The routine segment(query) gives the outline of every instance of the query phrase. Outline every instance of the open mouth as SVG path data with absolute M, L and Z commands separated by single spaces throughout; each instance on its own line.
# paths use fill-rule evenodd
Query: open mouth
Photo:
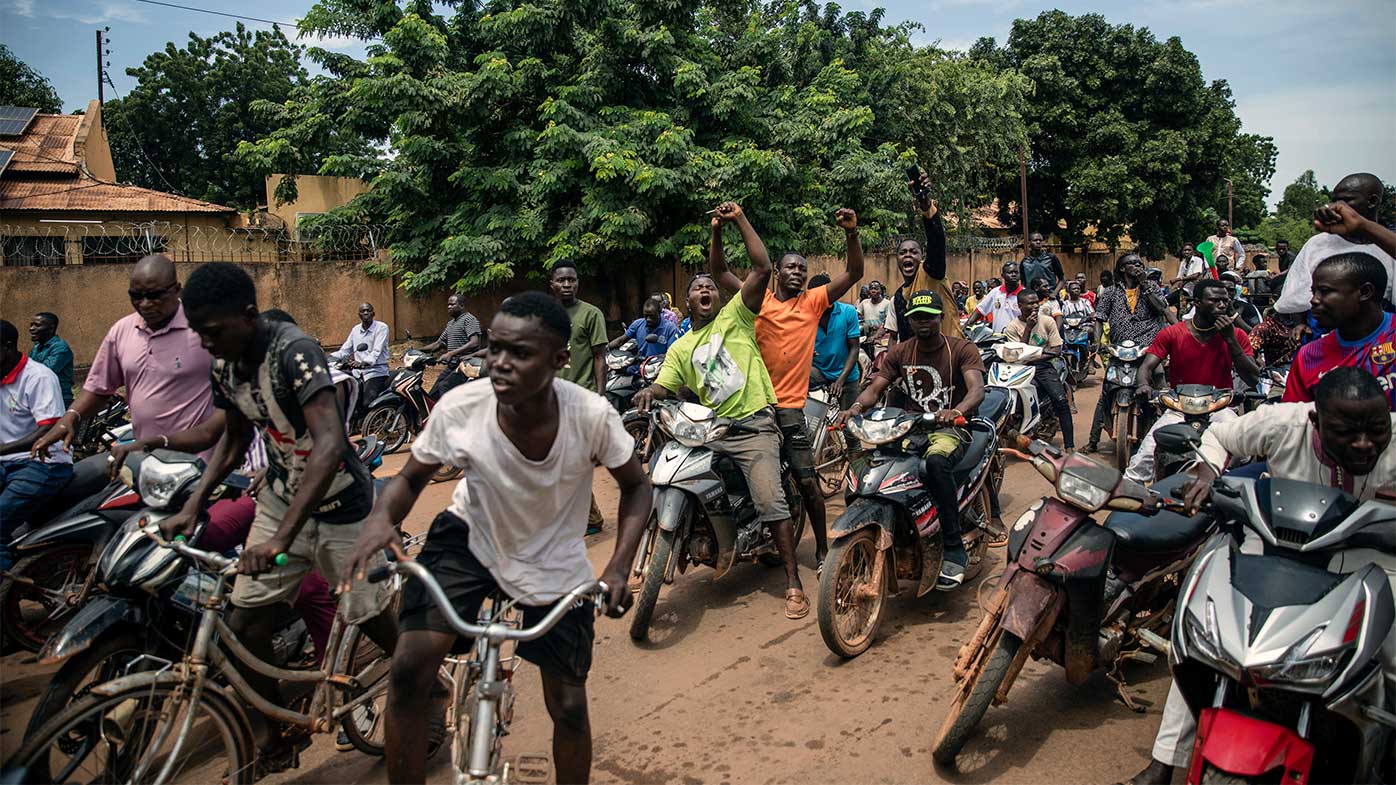
M 700 308 L 705 309 L 710 308 L 713 303 L 713 297 L 709 294 L 700 294 L 698 298 L 698 304 Z

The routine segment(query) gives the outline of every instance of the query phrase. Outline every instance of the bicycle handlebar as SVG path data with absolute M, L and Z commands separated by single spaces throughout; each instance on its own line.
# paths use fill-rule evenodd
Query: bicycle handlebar
M 170 541 L 164 540 L 153 532 L 146 532 L 146 536 L 153 540 L 162 547 L 170 548 L 181 555 L 203 563 L 223 573 L 230 574 L 237 572 L 239 559 L 225 557 L 215 552 L 198 549 L 188 545 L 184 535 L 177 535 Z M 284 553 L 279 553 L 274 557 L 273 562 L 277 566 L 284 566 L 290 558 Z
M 405 573 L 409 576 L 421 581 L 428 594 L 445 616 L 448 623 L 458 634 L 470 637 L 484 636 L 497 641 L 509 640 L 523 642 L 535 640 L 550 631 L 577 602 L 591 594 L 599 608 L 608 589 L 605 583 L 593 580 L 581 584 L 562 597 L 541 621 L 531 627 L 519 629 L 514 629 L 498 623 L 492 623 L 484 626 L 468 623 L 457 614 L 452 603 L 441 586 L 427 569 L 414 560 L 400 560 L 389 562 L 371 571 L 366 578 L 371 583 L 381 582 L 396 574 Z

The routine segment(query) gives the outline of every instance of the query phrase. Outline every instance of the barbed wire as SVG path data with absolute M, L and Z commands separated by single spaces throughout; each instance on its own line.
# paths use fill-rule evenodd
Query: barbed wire
M 382 225 L 330 226 L 302 230 L 263 226 L 231 227 L 204 226 L 155 221 L 142 222 L 62 223 L 31 225 L 0 225 L 0 264 L 7 266 L 56 266 L 70 263 L 98 264 L 131 263 L 150 253 L 165 253 L 178 262 L 228 261 L 247 263 L 296 262 L 364 262 L 376 260 L 384 249 L 388 228 Z

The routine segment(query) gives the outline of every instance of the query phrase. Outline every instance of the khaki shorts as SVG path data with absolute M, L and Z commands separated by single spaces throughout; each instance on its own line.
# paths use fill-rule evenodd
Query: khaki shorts
M 753 503 L 762 521 L 781 521 L 791 517 L 781 477 L 781 435 L 771 409 L 764 409 L 738 421 L 744 428 L 740 433 L 730 433 L 720 440 L 707 445 L 715 451 L 729 456 L 738 465 L 746 479 Z
M 341 566 L 346 566 L 362 527 L 361 523 L 325 524 L 311 517 L 303 526 L 287 552 L 288 562 L 257 575 L 238 575 L 230 602 L 236 607 L 253 608 L 294 601 L 303 579 L 312 569 L 318 571 L 332 588 L 338 584 Z M 347 624 L 361 624 L 384 611 L 391 599 L 390 582 L 373 584 L 357 580 L 350 591 L 340 597 L 340 613 Z M 247 541 L 249 547 L 273 538 L 286 512 L 286 504 L 271 493 L 262 493 L 257 500 L 257 509 Z M 380 553 L 367 565 L 370 570 L 385 560 Z

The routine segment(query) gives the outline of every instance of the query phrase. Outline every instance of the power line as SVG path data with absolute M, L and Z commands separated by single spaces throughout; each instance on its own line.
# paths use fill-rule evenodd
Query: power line
M 275 25 L 287 25 L 294 28 L 299 26 L 297 22 L 289 22 L 264 19 L 179 4 L 157 0 L 134 0 L 135 2 L 215 15 L 243 20 Z
M 126 108 L 124 105 L 119 113 L 135 145 L 141 156 L 170 191 L 179 196 L 189 198 L 171 184 L 160 169 L 148 155 L 141 144 L 139 136 L 131 125 L 127 116 Z M 123 97 L 109 75 L 104 73 L 107 83 L 117 95 L 118 100 L 122 100 Z

